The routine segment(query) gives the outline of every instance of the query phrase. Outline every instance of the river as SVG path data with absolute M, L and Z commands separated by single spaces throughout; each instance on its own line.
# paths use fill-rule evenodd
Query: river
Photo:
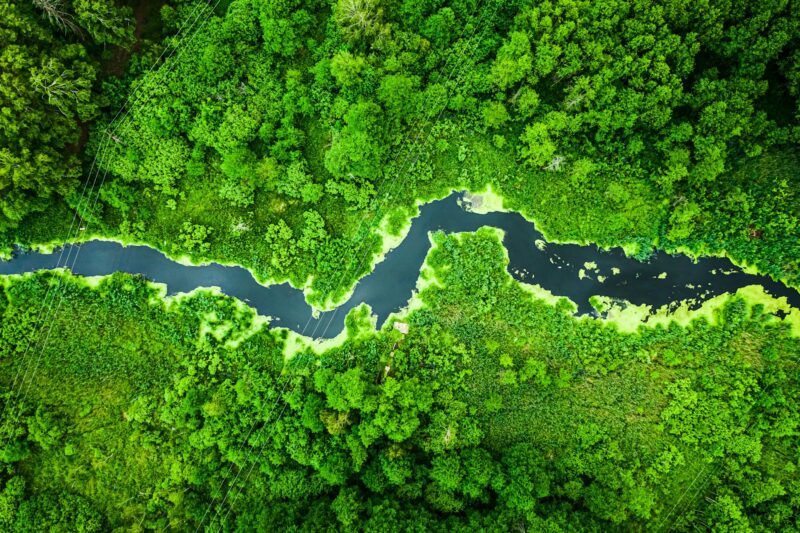
M 428 233 L 433 231 L 458 232 L 474 231 L 484 225 L 499 228 L 505 232 L 504 243 L 509 255 L 509 273 L 519 281 L 537 284 L 558 296 L 566 296 L 578 305 L 578 314 L 596 313 L 588 300 L 593 295 L 601 295 L 657 308 L 670 303 L 693 299 L 698 306 L 705 299 L 749 285 L 759 284 L 774 297 L 786 297 L 792 307 L 800 308 L 800 293 L 766 276 L 747 274 L 724 258 L 703 258 L 696 262 L 685 256 L 658 252 L 647 262 L 640 262 L 626 256 L 619 247 L 606 251 L 592 245 L 542 243 L 544 238 L 531 223 L 517 213 L 497 212 L 478 214 L 463 208 L 462 193 L 454 193 L 444 199 L 424 204 L 404 240 L 378 263 L 372 272 L 360 280 L 349 300 L 336 309 L 314 316 L 301 291 L 287 284 L 262 286 L 242 267 L 215 264 L 188 266 L 173 261 L 157 250 L 146 246 L 124 246 L 114 242 L 98 240 L 68 246 L 54 253 L 17 253 L 8 261 L 0 261 L 0 275 L 18 274 L 63 266 L 67 257 L 73 274 L 84 276 L 101 276 L 119 272 L 139 274 L 155 282 L 166 284 L 169 294 L 188 292 L 200 287 L 219 287 L 223 293 L 244 301 L 262 315 L 273 317 L 275 326 L 288 328 L 315 338 L 333 338 L 343 330 L 346 313 L 363 302 L 369 305 L 381 326 L 389 315 L 405 306 L 412 294 L 422 265 L 430 247 Z

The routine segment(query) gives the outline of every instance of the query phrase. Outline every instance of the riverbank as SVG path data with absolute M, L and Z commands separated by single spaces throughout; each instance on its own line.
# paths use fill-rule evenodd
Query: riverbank
M 667 306 L 671 309 L 695 300 L 699 302 L 758 283 L 763 284 L 775 296 L 800 303 L 800 294 L 761 276 L 749 275 L 736 269 L 730 262 L 716 259 L 691 260 L 685 257 L 657 253 L 649 263 L 636 262 L 619 249 L 603 250 L 594 246 L 547 243 L 532 223 L 517 213 L 497 210 L 503 208 L 502 198 L 489 188 L 482 194 L 455 195 L 418 206 L 416 216 L 405 218 L 409 213 L 386 217 L 380 227 L 383 246 L 372 262 L 369 273 L 351 288 L 346 299 L 338 304 L 329 300 L 325 310 L 309 304 L 309 284 L 299 290 L 288 283 L 264 285 L 248 270 L 238 266 L 215 263 L 194 264 L 187 255 L 173 260 L 158 250 L 140 246 L 124 246 L 117 241 L 99 240 L 83 243 L 81 247 L 69 248 L 65 256 L 74 259 L 73 271 L 82 276 L 108 275 L 120 271 L 143 275 L 154 281 L 167 283 L 169 294 L 190 292 L 199 287 L 219 287 L 223 293 L 238 298 L 282 327 L 313 339 L 338 338 L 345 326 L 345 315 L 362 304 L 367 304 L 376 317 L 376 325 L 381 326 L 388 317 L 404 308 L 415 305 L 415 297 L 432 278 L 425 265 L 431 246 L 430 232 L 464 233 L 476 231 L 483 227 L 493 227 L 497 239 L 502 240 L 506 266 L 510 275 L 524 286 L 526 291 L 554 306 L 565 305 L 574 314 L 584 315 L 597 312 L 599 302 L 627 302 L 625 315 L 608 303 L 611 319 L 619 321 L 623 328 L 633 319 L 632 310 L 641 305 L 648 309 L 635 315 L 641 322 L 649 311 Z M 60 254 L 25 254 L 10 263 L 0 264 L 0 273 L 15 273 L 58 266 Z

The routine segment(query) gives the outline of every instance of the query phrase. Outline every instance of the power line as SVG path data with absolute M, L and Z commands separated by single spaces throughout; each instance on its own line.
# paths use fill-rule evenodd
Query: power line
M 223 505 L 231 491 L 234 483 L 238 480 L 239 475 L 241 474 L 241 469 L 232 482 L 221 504 Z M 336 309 L 327 324 L 322 334 L 323 337 L 326 332 L 328 328 L 331 324 L 335 318 L 337 312 L 339 308 Z M 255 460 L 253 460 L 244 480 L 245 484 L 253 470 L 255 465 Z M 282 395 L 285 390 L 286 384 L 288 384 L 289 377 L 287 376 L 282 390 L 276 401 L 276 406 L 278 401 L 279 402 Z M 275 421 L 270 427 L 274 427 L 274 426 L 280 419 L 282 415 L 285 410 L 286 405 L 284 401 L 284 405 L 280 412 L 278 417 Z M 368 253 L 368 249 L 361 258 L 360 262 L 357 266 L 357 270 L 361 266 Z M 266 440 L 261 446 L 257 455 L 256 460 L 263 452 L 263 450 L 266 445 Z M 443 113 L 446 106 L 444 106 L 439 112 L 434 122 L 438 120 Z M 486 12 L 482 10 L 481 15 L 479 22 L 475 26 L 475 30 L 479 26 L 480 20 L 482 20 Z M 417 135 L 414 140 L 414 145 L 416 142 L 420 137 L 424 128 L 422 128 Z M 312 333 L 312 339 L 316 333 L 317 329 L 321 323 L 321 321 L 317 323 L 317 324 Z M 232 508 L 233 503 L 230 504 L 228 511 L 224 514 L 223 520 L 226 518 Z M 447 82 L 451 79 L 456 70 L 455 66 L 449 75 Z M 500 4 L 496 2 L 494 10 L 492 12 L 492 19 Z M 234 503 L 243 488 L 242 486 L 237 492 L 234 498 Z M 401 186 L 407 177 L 407 174 L 404 174 L 400 182 L 399 182 Z M 462 49 L 459 59 L 462 59 L 466 50 Z M 429 131 L 425 139 L 426 144 L 429 138 L 430 138 L 431 132 Z M 259 435 L 263 431 L 266 426 L 262 426 L 261 430 L 259 431 Z M 476 47 L 473 47 L 471 55 L 475 53 Z M 386 176 L 385 175 L 381 182 L 381 186 L 385 180 Z M 426 120 L 426 125 L 430 120 L 430 116 Z M 489 29 L 488 24 L 484 29 L 484 31 Z M 267 420 L 271 417 L 271 410 Z M 198 530 L 202 523 L 202 519 L 201 522 L 198 526 Z M 218 510 L 215 516 L 218 516 L 219 512 Z M 410 161 L 407 157 L 405 161 Z M 212 502 L 209 506 L 213 505 L 213 499 Z M 420 150 L 417 155 L 421 154 Z M 205 515 L 204 513 L 203 518 L 204 520 Z M 397 185 L 396 181 L 394 184 Z M 460 80 L 461 75 L 459 75 Z M 304 334 L 304 330 L 302 334 L 300 335 Z M 344 276 L 341 278 L 344 279 Z M 413 166 L 413 160 L 412 163 Z M 377 215 L 377 209 L 376 212 Z
M 72 239 L 77 237 L 77 233 L 73 238 L 72 231 L 75 226 L 75 221 L 79 218 L 77 227 L 80 228 L 83 224 L 84 218 L 80 211 L 81 206 L 86 195 L 87 184 L 92 180 L 92 185 L 87 196 L 90 202 L 100 170 L 100 163 L 105 156 L 109 145 L 109 141 L 119 129 L 127 120 L 130 113 L 139 103 L 139 97 L 133 103 L 126 111 L 122 118 L 112 131 L 108 132 L 108 126 L 105 131 L 107 134 L 94 156 L 90 170 L 89 175 L 86 180 L 75 208 L 75 212 L 66 237 L 64 244 L 61 249 L 55 269 L 67 267 L 70 257 L 75 246 L 71 245 L 63 265 L 59 267 L 65 249 Z M 52 329 L 55 315 L 50 316 L 54 300 L 60 292 L 61 292 L 61 297 L 56 308 L 56 313 L 60 308 L 63 297 L 63 291 L 61 291 L 61 282 L 60 278 L 57 278 L 55 290 L 52 284 L 48 286 L 44 301 L 46 302 L 52 290 L 54 295 L 48 303 L 41 308 L 37 321 L 40 324 L 38 328 L 37 337 L 45 327 L 46 322 L 50 322 L 50 332 Z M 12 402 L 16 385 L 21 369 L 25 368 L 24 376 L 27 377 L 30 366 L 30 361 L 27 355 L 31 347 L 34 343 L 30 342 L 26 348 L 19 366 L 13 383 L 9 400 L 5 404 L 0 419 L 4 416 L 8 405 Z M 188 42 L 185 42 L 186 34 L 184 33 L 177 45 L 172 50 L 164 61 L 168 61 L 179 48 L 184 47 L 188 44 L 205 24 L 209 16 L 214 10 L 220 1 L 217 0 L 213 7 L 206 12 L 206 16 L 201 24 L 191 35 Z M 129 95 L 109 125 L 109 127 L 116 121 L 120 113 L 130 100 L 132 95 L 138 93 L 145 84 L 136 87 Z M 41 349 L 37 359 L 37 364 L 34 369 L 28 388 L 28 391 L 38 368 L 38 361 L 47 344 L 47 339 L 49 339 L 49 331 L 43 344 L 39 342 Z M 200 1 L 192 10 L 189 16 L 182 24 L 176 36 L 180 35 L 185 27 L 186 23 L 194 14 L 198 6 L 204 3 Z M 164 58 L 164 54 L 169 47 L 167 47 L 149 69 L 147 74 L 152 73 L 155 66 Z M 105 172 L 92 207 L 93 210 L 99 196 L 99 192 L 104 182 L 109 169 L 107 167 Z M 181 55 L 182 51 L 170 65 L 167 69 L 167 73 L 171 72 Z M 70 269 L 74 268 L 80 251 L 80 246 L 78 245 L 72 265 Z M 193 28 L 202 13 L 202 11 L 194 18 L 189 29 Z M 140 105 L 140 109 L 144 107 L 151 97 L 146 101 Z M 25 378 L 23 378 L 22 386 L 24 386 Z M 165 69 L 159 69 L 159 74 Z M 94 178 L 91 177 L 94 170 Z M 20 394 L 17 390 L 17 398 Z M 97 159 L 101 153 L 100 160 Z M 210 2 L 206 2 L 206 6 Z M 44 312 L 44 320 L 42 317 Z
M 410 135 L 410 131 L 413 131 L 413 129 L 418 129 L 419 132 L 413 141 L 415 144 L 421 134 L 421 133 L 427 125 L 431 118 L 426 116 L 423 128 L 414 128 L 411 130 L 409 130 L 409 134 L 406 134 L 403 142 L 391 162 L 388 163 L 387 166 L 393 165 L 397 160 L 403 152 L 403 150 L 408 144 L 408 139 Z M 241 453 L 242 449 L 243 449 L 246 442 L 249 438 L 258 423 L 254 422 L 251 426 L 247 434 L 237 450 L 237 454 Z M 280 400 L 280 396 L 284 393 L 289 380 L 288 375 L 285 380 L 281 389 L 280 394 L 276 400 L 275 404 L 269 413 L 267 419 L 271 417 L 275 407 L 276 407 Z M 344 281 L 345 277 L 349 270 L 349 265 L 347 268 L 342 270 L 342 274 L 339 279 L 337 283 L 334 287 L 334 290 L 340 287 Z M 311 314 L 300 332 L 300 336 L 304 335 L 313 318 L 313 314 Z M 358 238 L 360 232 L 363 226 L 365 219 L 362 218 L 359 222 L 359 225 L 354 233 L 354 237 Z M 209 505 L 201 519 L 200 526 L 202 523 L 210 509 L 216 497 L 215 497 Z M 233 469 L 233 465 L 232 461 L 226 473 L 225 472 L 224 478 L 227 478 L 231 473 Z M 378 187 L 378 191 L 385 181 L 388 174 L 384 175 Z M 445 70 L 450 61 L 451 57 L 452 56 L 448 55 L 444 66 Z M 452 77 L 453 73 L 455 72 L 455 68 L 452 69 L 446 81 L 449 81 Z M 321 322 L 317 322 L 317 324 L 312 334 L 312 338 L 316 332 L 316 328 L 318 328 Z M 373 215 L 372 219 L 374 220 L 376 218 L 377 212 L 376 210 L 376 215 Z M 335 311 L 334 313 L 334 317 L 331 318 L 331 322 L 335 317 Z M 482 19 L 484 14 L 482 11 L 481 18 Z M 443 110 L 439 112 L 440 117 Z M 363 262 L 364 257 L 360 260 Z M 463 49 L 461 54 L 463 57 Z M 463 27 L 462 29 L 462 35 L 463 33 Z M 418 123 L 415 125 L 419 125 L 419 121 Z M 360 266 L 356 267 L 360 269 Z M 224 484 L 225 479 L 223 479 Z M 366 252 L 364 255 L 366 256 Z M 199 530 L 199 524 L 198 527 Z

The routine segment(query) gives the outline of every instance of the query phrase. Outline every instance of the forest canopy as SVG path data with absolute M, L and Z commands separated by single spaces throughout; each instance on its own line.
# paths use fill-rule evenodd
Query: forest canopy
M 3 393 L 1 524 L 5 531 L 79 526 L 84 532 L 121 529 L 234 530 L 334 529 L 377 531 L 438 530 L 691 530 L 700 523 L 714 530 L 771 531 L 792 529 L 798 514 L 798 364 L 800 337 L 757 305 L 732 297 L 713 313 L 713 323 L 701 318 L 686 326 L 641 327 L 636 333 L 620 333 L 612 322 L 574 319 L 567 302 L 556 305 L 535 298 L 507 273 L 503 247 L 492 229 L 483 229 L 476 234 L 437 235 L 425 269 L 437 281 L 422 292 L 423 307 L 401 318 L 410 326 L 406 337 L 389 325 L 376 333 L 360 309 L 349 315 L 347 341 L 318 354 L 305 348 L 286 358 L 287 331 L 258 325 L 251 309 L 232 299 L 203 291 L 165 303 L 143 279 L 119 274 L 91 288 L 77 278 L 62 277 L 67 310 L 53 326 L 59 343 L 45 347 L 36 379 L 22 380 L 24 395 Z M 15 355 L 24 351 L 48 284 L 64 274 L 41 274 L 8 280 L 1 293 L 3 374 L 10 377 L 23 364 Z M 117 332 L 112 344 L 105 334 L 107 328 Z M 95 319 L 74 324 L 90 312 Z
M 242 265 L 263 283 L 291 282 L 318 308 L 337 305 L 373 266 L 390 237 L 399 238 L 420 203 L 448 196 L 453 190 L 490 191 L 553 240 L 617 248 L 644 261 L 656 250 L 700 256 L 720 255 L 800 289 L 800 5 L 794 0 L 229 0 L 0 0 L 0 252 L 98 238 L 149 245 L 177 259 Z M 0 279 L 0 531 L 282 530 L 789 531 L 800 529 L 798 333 L 763 305 L 740 295 L 721 299 L 698 319 L 622 330 L 610 320 L 573 316 L 570 302 L 546 297 L 509 277 L 503 244 L 491 229 L 459 235 L 435 234 L 413 306 L 396 317 L 410 327 L 406 336 L 388 324 L 376 332 L 368 307 L 352 310 L 343 338 L 322 347 L 276 326 L 243 302 L 204 290 L 173 298 L 140 277 L 121 274 L 89 281 L 58 270 Z
M 42 98 L 31 78 L 25 82 L 27 99 L 16 98 L 10 120 L 31 100 L 48 119 L 28 122 L 35 129 L 6 138 L 8 157 L 5 206 L 0 225 L 9 243 L 64 239 L 64 224 L 37 224 L 36 220 L 65 218 L 62 201 L 73 207 L 101 234 L 167 246 L 173 254 L 190 253 L 246 265 L 264 279 L 290 279 L 298 286 L 310 280 L 320 301 L 341 296 L 331 262 L 342 255 L 352 266 L 347 285 L 365 273 L 355 258 L 378 250 L 374 232 L 383 216 L 412 208 L 418 199 L 440 197 L 456 186 L 478 190 L 490 185 L 514 208 L 533 218 L 549 238 L 635 247 L 645 256 L 653 246 L 713 254 L 726 253 L 788 283 L 797 285 L 800 232 L 796 155 L 798 99 L 798 18 L 792 2 L 644 2 L 625 0 L 528 2 L 321 0 L 235 0 L 212 11 L 189 2 L 169 2 L 160 9 L 162 41 L 139 38 L 125 74 L 117 79 L 93 57 L 109 55 L 108 46 L 131 46 L 131 28 L 110 33 L 90 24 L 81 4 L 58 4 L 76 29 L 65 33 L 41 3 L 8 6 L 20 16 L 2 22 L 37 25 L 43 38 L 35 43 L 14 30 L 3 35 L 32 58 L 18 70 L 60 61 L 78 89 L 74 98 Z M 85 146 L 64 150 L 87 121 L 98 121 Z M 78 202 L 82 172 L 87 184 L 100 183 L 97 201 Z M 34 173 L 16 160 L 45 157 L 52 171 Z M 108 11 L 130 22 L 129 8 L 109 6 Z M 25 213 L 48 208 L 48 212 L 20 225 Z M 121 105 L 127 114 L 111 122 Z
M 100 85 L 104 45 L 126 46 L 133 45 L 134 23 L 130 7 L 116 5 L 112 0 L 88 1 L 39 0 L 29 1 L 4 0 L 0 9 L 0 110 L 0 231 L 16 226 L 30 213 L 44 210 L 55 196 L 68 201 L 80 182 L 82 158 L 89 158 L 82 152 L 88 124 L 97 118 L 107 96 L 103 95 Z

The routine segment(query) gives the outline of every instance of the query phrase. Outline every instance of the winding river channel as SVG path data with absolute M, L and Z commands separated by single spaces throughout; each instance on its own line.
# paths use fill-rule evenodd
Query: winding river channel
M 724 258 L 705 258 L 695 262 L 686 256 L 657 253 L 647 263 L 628 258 L 619 247 L 605 252 L 592 245 L 544 243 L 544 238 L 531 223 L 517 213 L 497 212 L 478 214 L 463 208 L 462 193 L 454 193 L 446 198 L 423 205 L 406 238 L 358 283 L 350 299 L 336 309 L 314 316 L 301 291 L 286 284 L 264 286 L 255 281 L 249 271 L 241 267 L 215 264 L 188 266 L 173 261 L 157 250 L 146 246 L 123 246 L 118 243 L 98 240 L 68 246 L 62 251 L 50 254 L 32 252 L 16 254 L 8 261 L 0 261 L 0 275 L 18 274 L 62 266 L 68 257 L 74 275 L 99 276 L 120 272 L 139 274 L 155 282 L 166 284 L 169 294 L 188 292 L 199 287 L 219 287 L 223 293 L 243 300 L 263 315 L 272 317 L 275 324 L 317 338 L 332 338 L 342 331 L 347 313 L 362 303 L 367 303 L 377 317 L 379 327 L 391 313 L 404 307 L 412 295 L 422 265 L 430 247 L 428 233 L 433 231 L 458 232 L 474 231 L 483 226 L 498 227 L 505 232 L 504 243 L 509 255 L 509 273 L 522 282 L 537 284 L 558 296 L 566 296 L 578 305 L 578 314 L 594 313 L 588 299 L 594 294 L 656 307 L 691 299 L 698 305 L 705 299 L 749 285 L 760 285 L 774 297 L 786 297 L 791 306 L 800 308 L 800 292 L 764 276 L 747 274 Z

